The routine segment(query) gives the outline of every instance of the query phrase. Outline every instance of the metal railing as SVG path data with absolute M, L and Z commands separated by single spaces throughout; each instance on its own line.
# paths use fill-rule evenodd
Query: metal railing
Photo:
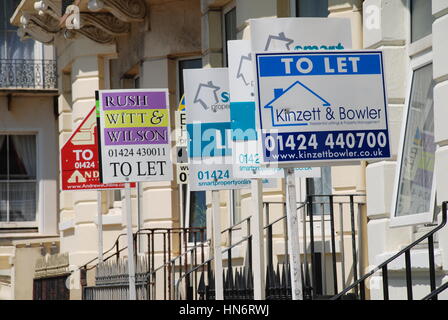
M 307 202 L 298 204 L 297 210 L 302 213 L 301 218 L 303 250 L 302 272 L 304 280 L 305 299 L 318 299 L 334 295 L 339 288 L 343 289 L 346 282 L 352 278 L 356 280 L 361 276 L 362 264 L 359 254 L 359 248 L 362 244 L 359 235 L 359 227 L 365 195 L 328 195 L 310 196 Z M 286 223 L 286 205 L 282 202 L 264 202 L 265 225 L 263 229 L 266 246 L 266 284 L 265 288 L 266 299 L 283 300 L 291 299 L 291 285 L 288 246 L 288 229 Z M 227 245 L 222 251 L 223 257 L 227 259 L 223 269 L 224 291 L 224 299 L 246 299 L 253 296 L 253 278 L 251 266 L 252 248 L 252 241 L 250 229 L 250 216 L 237 224 L 222 231 L 222 234 L 227 235 Z M 212 266 L 214 258 L 213 257 L 184 273 L 176 285 L 176 299 L 182 298 L 214 300 L 214 272 Z M 198 290 L 191 285 L 190 292 L 196 293 L 192 295 L 181 295 L 179 290 L 181 283 L 195 273 L 200 273 L 199 277 Z M 245 249 L 244 264 L 235 265 L 235 256 L 231 251 L 236 248 Z M 272 206 L 282 206 L 282 214 L 271 221 Z M 235 232 L 241 232 L 241 225 L 246 225 L 246 234 L 234 237 Z M 274 249 L 275 240 L 283 244 L 283 252 Z M 352 250 L 344 250 L 346 241 L 350 243 Z M 315 235 L 314 229 L 321 229 L 319 237 Z M 344 224 L 345 219 L 349 220 L 347 229 Z M 331 261 L 329 268 L 326 263 L 329 257 Z M 339 224 L 336 231 L 336 220 Z M 331 285 L 327 285 L 327 277 Z
M 192 245 L 196 249 L 202 245 L 202 262 L 204 258 L 204 243 L 199 244 L 199 239 L 205 239 L 205 228 L 153 228 L 151 229 L 142 229 L 136 232 L 133 237 L 134 252 L 136 253 L 134 257 L 137 267 L 136 276 L 137 292 L 138 298 L 143 300 L 160 299 L 166 300 L 173 298 L 173 282 L 175 278 L 182 274 L 192 261 L 198 260 L 197 252 L 187 248 Z M 120 234 L 112 247 L 103 254 L 103 262 L 99 264 L 98 257 L 91 260 L 81 267 L 81 283 L 83 287 L 83 300 L 120 299 L 128 295 L 128 282 L 127 257 L 122 257 L 127 247 L 124 241 L 125 234 Z M 95 285 L 88 286 L 86 280 L 88 271 L 95 272 Z M 161 277 L 163 281 L 159 289 L 157 281 Z M 145 251 L 142 255 L 141 251 Z
M 359 219 L 361 215 L 364 195 L 321 195 L 308 197 L 306 203 L 298 203 L 297 208 L 300 219 L 301 235 L 302 273 L 304 281 L 304 299 L 315 299 L 333 295 L 344 288 L 346 282 L 359 279 L 361 269 L 359 254 L 360 241 L 358 231 Z M 140 268 L 139 298 L 152 300 L 161 299 L 168 300 L 177 299 L 206 300 L 214 299 L 214 259 L 203 228 L 160 228 L 139 230 L 134 236 L 135 252 L 144 251 L 135 257 L 137 262 L 143 258 L 147 261 L 146 269 Z M 265 202 L 263 235 L 265 240 L 266 283 L 265 290 L 267 299 L 291 299 L 291 287 L 288 243 L 288 229 L 286 223 L 286 206 L 284 202 Z M 226 244 L 222 250 L 223 261 L 224 299 L 252 299 L 254 281 L 252 271 L 252 250 L 251 217 L 247 217 L 238 223 L 222 231 L 222 235 L 226 237 Z M 101 268 L 96 259 L 92 259 L 83 267 L 84 299 L 95 299 L 126 296 L 127 292 L 127 283 L 126 271 L 111 273 L 110 281 L 104 281 L 96 271 L 96 282 L 94 286 L 86 286 L 86 272 Z M 125 234 L 120 234 L 113 247 L 104 253 L 104 261 L 114 264 L 123 264 L 124 238 Z
M 412 268 L 411 261 L 411 250 L 424 241 L 427 240 L 429 271 L 429 282 L 431 293 L 423 298 L 425 300 L 431 299 L 436 300 L 439 294 L 448 288 L 448 284 L 444 284 L 436 290 L 436 273 L 435 266 L 434 243 L 434 235 L 446 225 L 447 219 L 447 206 L 448 202 L 443 202 L 442 207 L 442 220 L 440 224 L 432 230 L 423 236 L 419 238 L 385 261 L 357 280 L 352 284 L 330 299 L 335 300 L 340 299 L 343 295 L 353 290 L 360 291 L 360 298 L 365 300 L 366 294 L 366 288 L 365 284 L 366 280 L 379 271 L 381 271 L 382 280 L 383 300 L 389 300 L 389 288 L 388 265 L 391 263 L 404 256 L 405 260 L 405 277 L 408 300 L 413 300 Z
M 222 276 L 224 285 L 224 299 L 253 299 L 253 282 L 252 273 L 250 265 L 252 260 L 252 238 L 250 225 L 251 217 L 247 217 L 234 225 L 222 231 L 220 235 L 227 235 L 227 245 L 222 251 L 222 256 L 227 258 Z M 212 266 L 215 257 L 211 257 L 205 261 L 185 272 L 183 276 L 179 277 L 175 286 L 175 299 L 208 300 L 214 300 L 215 296 L 214 279 L 215 275 Z M 243 246 L 245 246 L 246 252 L 244 261 L 245 265 L 240 264 L 235 266 L 235 257 L 231 252 L 237 248 L 244 250 Z M 246 230 L 246 234 L 234 242 L 234 234 L 237 232 L 241 233 L 244 226 Z M 184 282 L 186 290 L 182 296 L 181 287 Z M 191 283 L 192 278 L 196 280 Z
M 0 89 L 57 89 L 57 68 L 55 60 L 43 60 L 21 59 L 0 59 Z
M 306 203 L 306 210 L 302 210 L 302 217 L 304 264 L 304 294 L 307 299 L 312 299 L 332 296 L 345 287 L 349 280 L 355 281 L 360 278 L 364 269 L 364 260 L 361 254 L 364 240 L 360 229 L 363 212 L 365 194 L 335 195 L 309 195 Z

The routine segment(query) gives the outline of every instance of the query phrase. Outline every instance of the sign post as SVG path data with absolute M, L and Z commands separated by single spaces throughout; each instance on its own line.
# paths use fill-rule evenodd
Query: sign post
M 238 177 L 251 179 L 251 199 L 252 203 L 251 228 L 253 241 L 252 268 L 254 280 L 254 300 L 265 300 L 265 268 L 263 222 L 263 184 L 261 180 L 270 181 L 262 178 L 281 178 L 283 169 L 274 168 L 265 168 L 260 165 L 261 154 L 258 149 L 257 140 L 254 93 L 254 80 L 250 40 L 235 40 L 228 42 L 229 68 L 230 110 L 231 116 L 233 165 L 234 175 Z
M 378 51 L 350 51 L 338 52 L 322 52 L 302 53 L 256 53 L 257 101 L 260 126 L 262 134 L 261 141 L 263 151 L 263 161 L 287 167 L 286 180 L 287 187 L 288 229 L 290 233 L 289 249 L 291 253 L 293 296 L 300 299 L 302 295 L 300 277 L 300 257 L 296 255 L 300 247 L 295 248 L 298 240 L 297 218 L 294 179 L 291 168 L 298 166 L 311 166 L 355 164 L 362 160 L 385 160 L 390 158 L 390 152 L 386 93 L 384 81 L 382 52 Z
M 221 245 L 221 225 L 220 202 L 220 196 L 219 191 L 215 190 L 212 193 L 212 203 L 213 225 L 213 234 L 214 261 L 215 269 L 214 267 L 215 275 L 215 300 L 224 300 L 223 270 L 222 256 Z
M 263 209 L 262 179 L 252 179 L 251 183 L 252 209 L 251 226 L 253 241 L 252 266 L 254 280 L 254 300 L 265 300 L 265 265 L 264 252 L 263 215 L 262 217 Z
M 98 222 L 97 220 L 98 226 L 98 258 L 99 264 L 103 262 L 103 230 L 102 209 L 102 191 L 98 190 L 97 193 L 97 204 Z
M 98 248 L 98 259 L 100 263 L 103 261 L 103 230 L 101 190 L 118 189 L 122 189 L 125 185 L 120 183 L 106 184 L 101 183 L 99 171 L 99 160 L 97 134 L 97 123 L 95 113 L 95 108 L 94 106 L 66 143 L 61 150 L 61 170 L 62 174 L 61 181 L 62 190 L 66 191 L 81 190 L 97 190 L 97 208 Z
M 290 257 L 291 278 L 292 300 L 303 300 L 303 282 L 301 270 L 301 266 L 300 249 L 298 231 L 299 227 L 298 223 L 297 206 L 296 195 L 295 176 L 294 169 L 290 168 L 285 169 L 286 180 L 287 212 L 287 223 L 289 239 L 288 244 L 288 249 Z
M 128 269 L 129 275 L 129 300 L 136 300 L 135 275 L 135 258 L 132 221 L 131 191 L 130 182 L 161 181 L 171 181 L 173 177 L 171 157 L 171 149 L 168 89 L 130 89 L 128 90 L 105 90 L 97 91 L 98 125 L 98 138 L 100 146 L 100 175 L 102 183 L 125 183 L 125 196 L 127 224 Z
M 266 129 L 266 121 L 261 115 L 263 111 L 271 111 L 264 109 L 266 105 L 261 102 L 260 98 L 263 94 L 271 95 L 271 100 L 286 91 L 287 87 L 283 88 L 278 86 L 277 78 L 273 78 L 271 84 L 273 88 L 260 88 L 260 70 L 255 52 L 288 51 L 343 50 L 351 48 L 350 23 L 348 19 L 316 18 L 301 19 L 297 18 L 274 19 L 268 18 L 251 20 L 251 44 L 253 55 L 255 75 L 255 96 L 257 111 L 257 126 L 260 130 L 259 138 L 262 162 L 281 167 L 286 167 L 278 156 L 267 158 L 265 154 L 270 154 L 272 145 L 265 144 L 266 135 L 270 134 L 273 138 L 277 138 L 287 124 Z M 295 178 L 299 176 L 308 176 L 320 175 L 320 170 L 316 172 L 304 170 L 295 174 L 293 168 L 305 169 L 305 165 L 299 162 L 291 161 L 289 168 L 285 168 L 285 178 L 287 198 L 287 221 L 289 237 L 288 245 L 290 256 L 292 291 L 293 299 L 303 299 L 301 269 L 300 249 L 298 233 L 298 227 Z M 289 116 L 297 110 L 304 113 L 300 105 L 304 98 L 294 92 L 291 96 L 295 103 L 285 106 L 285 113 Z M 291 146 L 295 150 L 302 150 L 301 140 L 291 140 L 285 141 L 285 145 Z M 313 167 L 321 166 L 321 164 L 305 163 Z M 303 127 L 295 127 L 299 133 Z M 271 112 L 272 118 L 276 116 L 275 112 Z M 303 30 L 313 30 L 313 32 L 303 32 Z M 310 104 L 316 106 L 315 100 Z M 302 68 L 301 63 L 297 65 Z M 283 100 L 278 103 L 282 104 Z M 310 116 L 306 113 L 306 117 Z
M 212 191 L 213 241 L 215 260 L 215 287 L 217 300 L 222 300 L 224 296 L 223 291 L 223 278 L 221 241 L 221 232 L 219 200 L 219 190 L 229 190 L 247 188 L 250 184 L 250 179 L 236 179 L 233 174 L 232 153 L 230 146 L 231 134 L 229 85 L 228 78 L 228 70 L 224 68 L 203 68 L 205 69 L 184 70 L 185 97 L 187 118 L 189 170 L 189 190 L 194 191 Z
M 135 262 L 134 245 L 132 219 L 131 193 L 131 188 L 129 183 L 126 183 L 125 190 L 126 217 L 127 235 L 128 263 L 129 285 L 129 300 L 136 300 L 135 272 Z

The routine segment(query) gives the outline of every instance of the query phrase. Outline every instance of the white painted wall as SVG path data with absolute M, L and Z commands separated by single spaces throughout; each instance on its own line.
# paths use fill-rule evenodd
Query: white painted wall
M 15 132 L 25 133 L 23 132 L 37 133 L 37 168 L 38 192 L 38 212 L 37 214 L 39 234 L 44 235 L 55 235 L 58 233 L 57 226 L 58 217 L 57 204 L 58 180 L 58 154 L 57 121 L 54 115 L 52 97 L 32 96 L 14 96 L 11 103 L 10 110 L 8 110 L 6 96 L 0 96 L 0 133 Z

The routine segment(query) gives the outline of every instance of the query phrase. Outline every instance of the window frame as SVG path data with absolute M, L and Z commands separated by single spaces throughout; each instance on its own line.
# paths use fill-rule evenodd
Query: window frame
M 412 0 L 406 0 L 406 7 L 408 8 L 407 13 L 407 24 L 409 25 L 408 36 L 408 43 L 412 45 L 413 44 L 418 43 L 432 35 L 432 29 L 430 33 L 414 41 L 412 39 L 413 34 L 412 15 Z M 430 16 L 433 18 L 432 23 L 434 22 L 434 19 L 432 15 Z M 431 4 L 431 10 L 432 8 L 432 2 Z
M 405 216 L 396 216 L 396 212 L 398 200 L 398 192 L 401 174 L 403 155 L 405 144 L 405 140 L 408 122 L 410 114 L 410 102 L 412 93 L 413 81 L 417 70 L 433 63 L 432 58 L 432 50 L 416 58 L 411 60 L 411 67 L 407 78 L 408 82 L 402 120 L 400 135 L 399 146 L 397 154 L 397 165 L 396 165 L 391 207 L 389 227 L 396 227 L 413 226 L 433 223 L 435 218 L 436 206 L 436 174 L 434 169 L 431 191 L 430 202 L 430 210 L 426 212 L 422 212 Z M 436 143 L 436 152 L 439 147 Z
M 25 131 L 12 129 L 7 131 L 0 131 L 0 135 L 12 136 L 13 135 L 29 135 L 35 136 L 36 150 L 36 175 L 35 179 L 31 180 L 4 180 L 7 182 L 27 182 L 31 182 L 35 183 L 36 189 L 36 204 L 35 221 L 0 221 L 0 230 L 17 229 L 35 229 L 39 228 L 40 223 L 40 219 L 41 205 L 43 204 L 42 195 L 40 191 L 41 186 L 40 185 L 41 181 L 40 176 L 40 160 L 39 153 L 40 149 L 39 138 L 39 134 L 38 130 Z
M 290 0 L 290 13 L 291 17 L 306 18 L 299 15 L 298 14 L 299 9 L 298 2 L 303 1 L 301 0 Z M 327 16 L 326 16 L 322 18 L 327 18 L 330 13 L 328 9 L 329 5 L 327 3 L 327 8 L 328 12 Z
M 25 58 L 21 57 L 13 60 L 22 60 L 37 61 L 47 59 L 53 59 L 53 52 L 50 57 L 46 56 L 44 48 L 44 44 L 34 40 L 27 39 L 26 41 L 33 41 L 33 58 Z M 0 33 L 4 36 L 5 46 L 4 48 L 5 52 L 0 52 L 0 57 L 3 53 L 5 55 L 5 59 L 14 59 L 7 55 L 8 49 L 8 45 L 7 38 L 8 40 L 8 35 L 12 35 L 13 37 L 17 37 L 17 26 L 8 30 L 5 26 L 5 30 L 0 24 Z M 12 25 L 9 22 L 9 17 L 6 16 L 6 11 L 1 13 L 0 14 L 0 22 L 3 18 L 8 25 Z M 6 4 L 4 4 L 4 8 L 6 8 Z M 18 5 L 20 2 L 18 0 Z
M 225 20 L 226 14 L 235 9 L 236 11 L 236 5 L 235 0 L 232 0 L 231 2 L 226 5 L 222 8 L 221 20 L 222 38 L 223 47 L 222 54 L 222 66 L 227 68 L 228 64 L 228 58 L 226 32 L 226 22 Z M 235 41 L 238 37 L 238 30 L 236 30 L 236 37 Z M 237 28 L 237 25 L 234 27 Z M 235 14 L 236 16 L 236 12 L 235 10 Z
M 192 192 L 188 186 L 179 185 L 179 194 L 181 225 L 185 228 L 190 228 L 191 218 L 191 194 Z M 179 102 L 182 98 L 181 93 L 181 73 L 180 62 L 190 60 L 201 60 L 201 64 L 203 65 L 203 57 L 199 55 L 193 55 L 189 56 L 180 57 L 175 60 L 176 76 L 176 96 L 179 98 L 175 101 Z M 190 241 L 190 238 L 188 237 L 187 243 L 190 247 L 194 245 L 194 241 Z M 207 224 L 206 222 L 205 229 L 206 227 L 204 243 L 208 242 L 207 241 Z M 206 211 L 207 209 L 207 200 L 206 202 Z M 201 241 L 197 241 L 198 244 Z M 176 109 L 177 111 L 177 104 Z M 206 218 L 207 220 L 207 213 Z
M 179 103 L 182 97 L 180 94 L 181 92 L 181 88 L 180 83 L 181 85 L 180 76 L 181 76 L 180 71 L 180 63 L 181 61 L 192 60 L 201 60 L 203 66 L 203 57 L 199 55 L 193 55 L 191 56 L 187 56 L 178 58 L 174 61 L 176 61 L 176 80 L 177 78 L 176 85 L 176 96 L 178 97 L 177 102 L 178 103 Z M 177 107 L 176 105 L 176 109 L 177 111 Z

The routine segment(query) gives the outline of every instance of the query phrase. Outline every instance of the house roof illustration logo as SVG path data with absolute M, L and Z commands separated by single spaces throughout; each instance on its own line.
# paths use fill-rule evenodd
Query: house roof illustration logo
M 290 46 L 294 41 L 293 39 L 287 38 L 284 32 L 281 32 L 277 35 L 269 35 L 269 36 L 266 43 L 265 50 L 263 51 L 267 51 L 275 49 L 281 50 L 283 49 L 290 50 Z
M 81 172 L 77 171 L 75 171 L 72 175 L 68 181 L 68 183 L 86 183 L 87 181 L 84 176 L 83 176 Z
M 247 63 L 252 61 L 251 55 L 250 52 L 247 56 L 243 55 L 241 57 L 237 74 L 237 79 L 240 79 L 244 82 L 245 86 L 249 86 L 251 84 L 248 80 L 248 73 L 251 72 L 251 67 L 250 63 Z
M 288 110 L 289 108 L 284 107 L 289 103 L 285 102 L 291 95 L 296 96 L 300 95 L 300 99 L 294 99 L 297 100 L 297 107 L 300 104 L 301 107 L 316 107 L 321 106 L 326 107 L 330 107 L 331 105 L 329 102 L 300 81 L 296 81 L 285 89 L 280 88 L 274 89 L 274 98 L 265 105 L 263 109 L 270 109 L 272 118 L 272 127 L 287 126 L 298 126 L 309 125 L 305 122 L 295 123 L 278 123 L 275 111 L 277 114 L 279 109 Z
M 200 83 L 197 90 L 194 101 L 194 103 L 198 103 L 201 104 L 204 109 L 207 110 L 210 108 L 210 105 L 218 103 L 219 101 L 217 92 L 220 90 L 220 87 L 214 85 L 212 81 L 210 81 L 206 83 Z

